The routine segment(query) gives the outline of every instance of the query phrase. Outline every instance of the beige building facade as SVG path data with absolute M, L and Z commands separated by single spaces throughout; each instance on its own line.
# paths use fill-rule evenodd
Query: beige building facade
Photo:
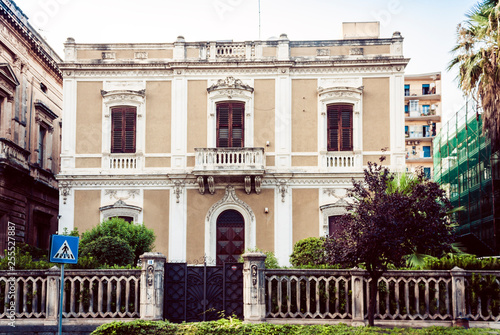
M 28 18 L 12 0 L 0 0 L 0 229 L 0 253 L 20 243 L 27 243 L 45 249 L 49 248 L 49 236 L 57 231 L 59 198 L 58 185 L 55 176 L 59 171 L 62 99 L 62 74 L 57 65 L 61 60 L 57 55 L 29 23 Z
M 327 235 L 334 224 L 334 217 L 342 213 L 352 178 L 360 178 L 367 163 L 385 155 L 385 163 L 395 170 L 403 170 L 405 165 L 404 116 L 400 113 L 404 105 L 404 69 L 409 60 L 403 57 L 403 39 L 397 31 L 391 38 L 378 38 L 378 23 L 348 24 L 344 25 L 344 39 L 323 41 L 292 41 L 283 33 L 278 40 L 242 42 L 188 42 L 180 36 L 175 43 L 152 44 L 80 44 L 69 38 L 65 45 L 65 60 L 61 67 L 64 78 L 64 121 L 60 175 L 60 229 L 77 227 L 81 233 L 109 217 L 119 216 L 133 222 L 143 222 L 156 232 L 156 250 L 166 255 L 168 260 L 192 262 L 205 256 L 217 262 L 234 260 L 245 249 L 255 247 L 275 253 L 282 264 L 288 264 L 294 242 L 307 237 Z
M 405 131 L 406 153 L 406 163 L 408 171 L 414 171 L 418 169 L 423 169 L 428 178 L 433 179 L 433 146 L 432 141 L 441 128 L 441 117 L 442 113 L 441 98 L 441 73 L 438 72 L 424 74 L 408 75 L 405 76 Z

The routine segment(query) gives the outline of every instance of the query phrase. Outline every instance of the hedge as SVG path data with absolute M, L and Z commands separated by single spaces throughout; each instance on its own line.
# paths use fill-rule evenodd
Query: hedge
M 464 334 L 498 334 L 496 330 L 475 328 L 467 329 L 455 327 L 430 327 L 421 329 L 403 328 L 395 328 L 391 329 L 374 327 L 351 327 L 344 324 L 330 325 L 295 325 L 287 324 L 279 325 L 267 323 L 251 324 L 243 324 L 240 320 L 231 318 L 208 322 L 188 323 L 176 324 L 165 321 L 155 321 L 137 320 L 129 322 L 113 322 L 102 325 L 95 330 L 91 335 L 127 335 L 131 334 L 150 335 L 166 335 L 175 334 L 206 335 L 210 334 L 221 335 L 243 334 L 247 335 L 265 335 L 269 334 L 276 335 L 317 335 L 340 334 L 358 335 L 377 334 L 397 334 L 420 335 L 427 334 L 431 335 Z

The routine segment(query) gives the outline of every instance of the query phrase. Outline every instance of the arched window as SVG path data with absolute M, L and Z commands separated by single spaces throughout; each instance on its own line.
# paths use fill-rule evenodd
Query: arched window
M 230 209 L 223 212 L 218 216 L 217 221 L 216 261 L 217 265 L 221 265 L 225 262 L 237 262 L 245 247 L 245 225 L 243 215 L 235 210 Z

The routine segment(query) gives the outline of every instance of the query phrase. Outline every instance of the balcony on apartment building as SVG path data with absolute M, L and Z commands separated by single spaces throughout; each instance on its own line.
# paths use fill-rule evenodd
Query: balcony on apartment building
M 410 91 L 410 85 L 405 85 L 405 90 L 404 94 L 405 96 L 405 101 L 414 100 L 412 99 L 429 100 L 441 100 L 441 95 L 440 93 L 436 91 L 436 87 L 435 85 L 427 84 L 423 84 L 422 87 L 421 92 L 420 90 L 416 93 Z
M 257 194 L 260 192 L 262 177 L 265 171 L 265 155 L 264 148 L 254 147 L 248 147 L 238 148 L 231 147 L 229 148 L 195 148 L 195 165 L 193 173 L 197 178 L 200 193 L 204 193 L 207 187 L 210 193 L 213 195 L 215 184 L 219 182 L 236 182 L 243 181 L 245 186 L 245 192 L 250 193 L 253 186 Z
M 30 152 L 11 141 L 5 138 L 0 138 L 0 165 L 5 165 L 18 170 L 23 170 L 28 173 L 30 171 L 29 160 Z
M 441 122 L 441 115 L 437 114 L 437 110 L 438 108 L 436 104 L 430 105 L 418 105 L 418 100 L 412 100 L 409 104 L 405 105 L 405 121 L 426 121 Z M 415 103 L 412 102 L 415 101 Z

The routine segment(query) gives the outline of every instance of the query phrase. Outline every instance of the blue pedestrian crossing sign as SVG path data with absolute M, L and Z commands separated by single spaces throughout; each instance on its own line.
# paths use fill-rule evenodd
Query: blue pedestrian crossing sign
M 52 235 L 51 238 L 50 253 L 50 257 L 49 261 L 55 263 L 76 264 L 78 259 L 78 253 L 79 237 L 59 235 Z

